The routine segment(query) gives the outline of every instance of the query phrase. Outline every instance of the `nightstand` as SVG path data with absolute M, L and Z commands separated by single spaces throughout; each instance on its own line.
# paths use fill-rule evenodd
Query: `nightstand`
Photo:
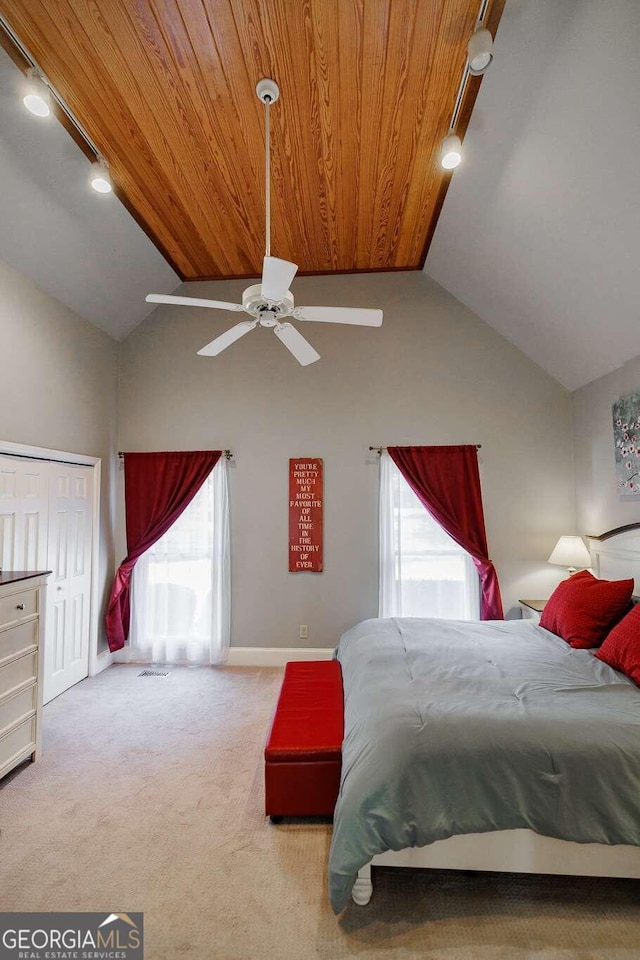
M 522 619 L 529 619 L 538 622 L 542 612 L 546 603 L 546 600 L 520 599 L 519 602 L 521 606 L 521 615 Z

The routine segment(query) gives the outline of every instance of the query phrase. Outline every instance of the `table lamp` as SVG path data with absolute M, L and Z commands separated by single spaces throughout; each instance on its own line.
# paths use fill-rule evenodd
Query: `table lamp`
M 591 558 L 588 550 L 583 540 L 580 536 L 561 536 L 557 542 L 551 554 L 548 559 L 549 563 L 565 566 L 568 568 L 569 575 L 573 575 L 579 567 L 583 569 L 591 567 Z

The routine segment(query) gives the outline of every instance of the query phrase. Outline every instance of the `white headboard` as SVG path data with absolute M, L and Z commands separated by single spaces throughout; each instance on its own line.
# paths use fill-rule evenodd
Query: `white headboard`
M 600 578 L 610 580 L 633 577 L 635 582 L 634 595 L 640 595 L 640 523 L 632 524 L 609 531 L 597 537 L 589 536 L 587 538 L 591 554 L 594 574 Z

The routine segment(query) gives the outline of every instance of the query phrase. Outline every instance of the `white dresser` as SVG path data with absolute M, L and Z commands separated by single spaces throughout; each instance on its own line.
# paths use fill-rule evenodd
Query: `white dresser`
M 28 758 L 37 760 L 41 745 L 42 679 L 43 650 L 47 572 L 18 572 L 2 571 L 0 575 L 0 778 Z

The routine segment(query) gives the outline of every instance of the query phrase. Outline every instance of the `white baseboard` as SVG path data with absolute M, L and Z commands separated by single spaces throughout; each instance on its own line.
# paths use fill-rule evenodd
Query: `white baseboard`
M 283 666 L 286 662 L 294 660 L 328 660 L 333 658 L 334 648 L 303 648 L 239 647 L 230 646 L 227 666 Z
M 229 650 L 229 656 L 224 666 L 282 666 L 290 660 L 327 660 L 333 657 L 334 648 L 301 648 L 243 647 L 231 646 Z M 111 658 L 95 672 L 99 672 L 111 663 L 129 663 L 144 664 L 149 661 L 131 660 L 128 645 L 112 654 L 103 654 L 99 660 Z

